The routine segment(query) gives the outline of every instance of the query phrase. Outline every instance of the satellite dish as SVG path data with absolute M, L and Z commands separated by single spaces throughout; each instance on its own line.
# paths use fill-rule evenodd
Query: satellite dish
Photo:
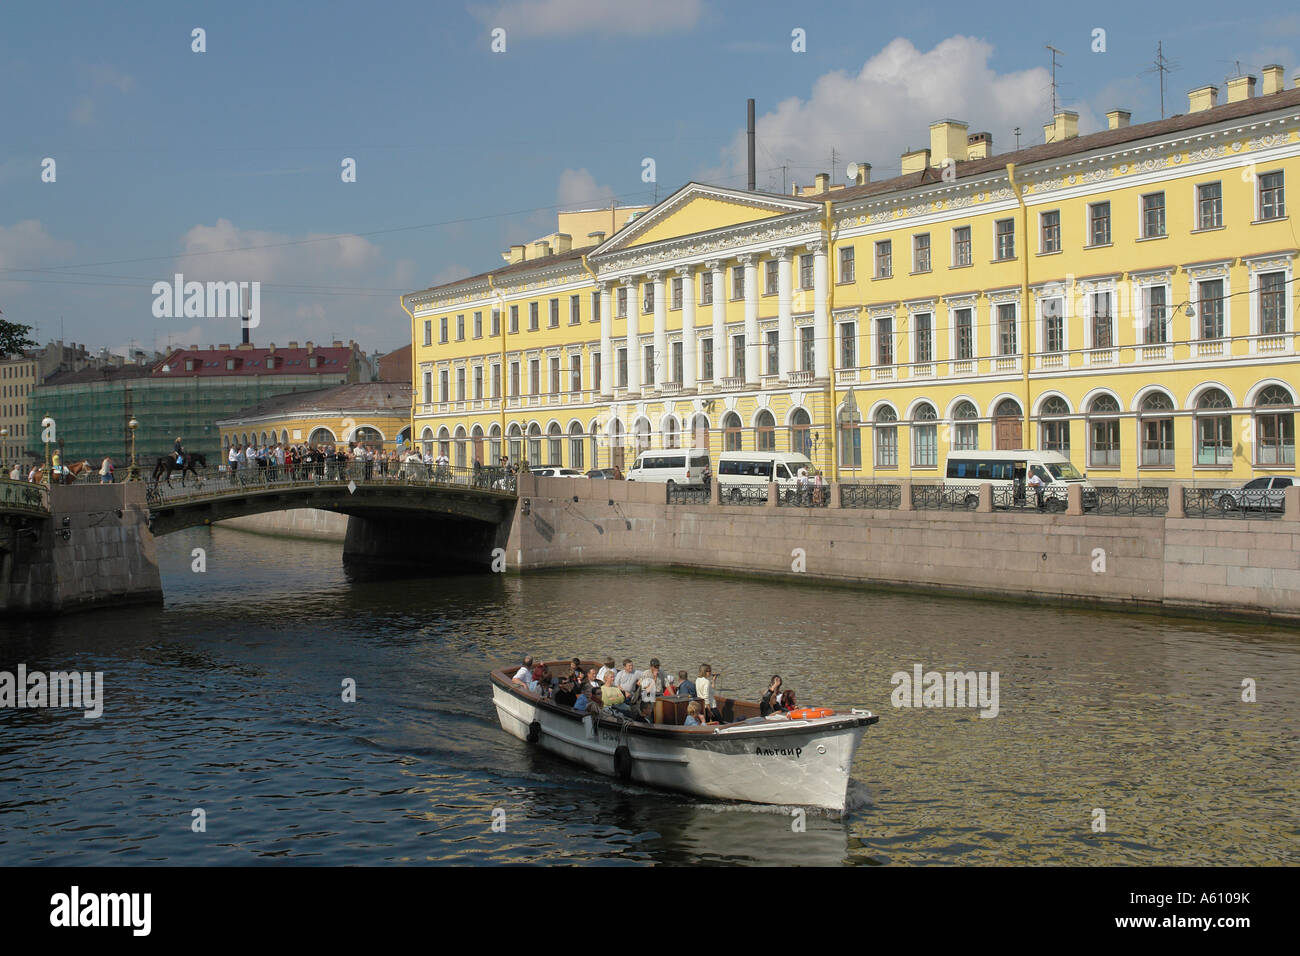
M 851 181 L 856 181 L 858 170 L 858 164 L 854 163 L 850 163 L 846 168 L 846 176 Z

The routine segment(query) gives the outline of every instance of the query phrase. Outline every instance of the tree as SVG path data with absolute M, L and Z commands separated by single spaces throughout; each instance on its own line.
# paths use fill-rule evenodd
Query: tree
M 25 349 L 35 347 L 38 343 L 30 337 L 32 327 L 0 319 L 0 356 L 21 352 Z

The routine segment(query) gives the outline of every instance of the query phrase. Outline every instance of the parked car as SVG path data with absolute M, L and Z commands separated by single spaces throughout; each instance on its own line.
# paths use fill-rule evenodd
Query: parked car
M 1216 503 L 1221 511 L 1246 510 L 1275 510 L 1280 511 L 1284 509 L 1285 489 L 1296 483 L 1300 483 L 1300 478 L 1289 476 L 1272 476 L 1252 479 L 1238 489 L 1225 490 L 1215 498 Z
M 615 468 L 604 468 L 602 469 L 594 469 L 590 470 L 586 473 L 586 477 L 594 479 L 616 479 L 619 477 Z
M 550 467 L 536 468 L 530 470 L 532 474 L 538 477 L 552 477 L 575 478 L 587 477 L 582 471 L 570 468 Z

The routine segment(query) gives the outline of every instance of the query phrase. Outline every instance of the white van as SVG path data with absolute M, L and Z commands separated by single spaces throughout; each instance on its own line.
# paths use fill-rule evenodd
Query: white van
M 659 449 L 642 451 L 626 475 L 626 481 L 660 482 L 672 485 L 703 487 L 703 475 L 710 465 L 710 458 L 708 449 Z
M 1094 507 L 1097 500 L 1096 490 L 1065 456 L 1057 452 L 1008 449 L 988 451 L 950 451 L 947 458 L 945 490 L 969 491 L 965 499 L 967 506 L 973 509 L 978 506 L 979 487 L 986 482 L 992 485 L 996 496 L 1010 491 L 1014 505 L 1035 506 L 1034 495 L 1028 483 L 1029 475 L 1037 475 L 1043 483 L 1044 508 L 1054 511 L 1064 511 L 1067 505 L 1069 484 L 1080 484 L 1083 488 L 1083 507 Z
M 724 486 L 766 484 L 771 480 L 782 486 L 796 485 L 799 468 L 804 468 L 810 476 L 813 471 L 813 464 L 807 456 L 800 453 L 731 451 L 720 454 L 716 475 L 718 482 Z

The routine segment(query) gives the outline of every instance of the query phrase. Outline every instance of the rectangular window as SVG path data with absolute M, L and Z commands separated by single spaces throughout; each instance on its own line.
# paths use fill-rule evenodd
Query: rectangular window
M 457 324 L 457 341 L 464 341 L 465 337 L 465 318 L 464 314 L 458 314 L 456 318 Z
M 601 318 L 601 295 L 598 291 L 591 293 L 591 321 L 598 322 Z
M 779 264 L 777 260 L 767 260 L 764 264 L 764 278 L 765 282 L 764 293 L 767 295 L 775 295 L 778 291 L 778 274 Z
M 548 327 L 555 328 L 559 326 L 560 322 L 560 303 L 558 298 L 551 298 L 549 301 L 549 316 Z
M 953 266 L 971 266 L 973 259 L 971 240 L 971 226 L 953 228 Z
M 539 329 L 539 302 L 534 301 L 529 303 L 529 330 L 534 331 Z
M 654 385 L 656 380 L 655 375 L 655 362 L 654 349 L 653 345 L 646 345 L 643 349 L 643 370 L 642 381 L 644 385 Z
M 492 394 L 493 399 L 498 400 L 502 397 L 501 388 L 501 364 L 493 364 L 491 370 Z
M 572 325 L 580 324 L 581 318 L 581 296 L 577 294 L 570 295 L 570 318 L 569 323 Z
M 423 377 L 423 400 L 426 405 L 432 402 L 432 372 L 425 371 Z
M 1089 244 L 1093 246 L 1109 245 L 1111 241 L 1111 226 L 1110 201 L 1089 204 Z
M 700 290 L 701 294 L 700 305 L 711 305 L 713 302 L 713 271 L 706 271 L 700 275 Z
M 1015 226 L 1014 219 L 1004 219 L 995 222 L 995 247 L 997 260 L 1007 260 L 1015 258 Z
M 713 350 L 713 341 L 711 337 L 700 340 L 701 369 L 700 378 L 703 381 L 712 381 L 714 377 Z
M 561 390 L 561 360 L 559 356 L 555 356 L 550 358 L 549 362 L 550 384 L 549 390 L 550 394 L 558 394 Z
M 601 353 L 594 350 L 591 354 L 591 378 L 593 391 L 599 394 L 602 388 L 602 360 Z
M 839 282 L 850 283 L 855 282 L 855 260 L 854 247 L 850 246 L 846 246 L 839 249 Z
M 915 342 L 914 346 L 915 352 L 913 361 L 919 363 L 927 363 L 933 361 L 933 338 L 932 313 L 918 313 L 913 316 Z
M 681 383 L 683 380 L 683 343 L 679 342 L 675 342 L 671 344 L 671 366 L 672 376 L 670 380 L 676 383 Z
M 775 375 L 779 373 L 779 342 L 777 330 L 770 330 L 764 333 L 766 364 L 766 374 Z
M 1266 335 L 1282 334 L 1286 332 L 1285 297 L 1285 276 L 1283 272 L 1261 273 L 1258 278 L 1260 327 L 1260 333 Z
M 813 371 L 815 367 L 815 330 L 813 326 L 804 326 L 799 328 L 799 340 L 800 370 L 805 371 Z
M 1064 303 L 1061 297 L 1054 297 L 1043 300 L 1041 308 L 1043 316 L 1043 353 L 1059 353 L 1064 351 L 1064 322 L 1063 317 Z
M 892 277 L 892 240 L 880 240 L 875 243 L 875 278 L 880 279 Z
M 849 468 L 860 468 L 862 463 L 861 456 L 861 439 L 860 430 L 857 425 L 849 424 L 840 428 L 840 465 Z
M 1260 215 L 1261 220 L 1279 219 L 1285 217 L 1284 180 L 1282 170 L 1259 175 Z
M 1146 320 L 1144 344 L 1151 345 L 1168 343 L 1168 326 L 1166 309 L 1167 303 L 1167 290 L 1165 286 L 1148 286 L 1143 289 L 1143 303 Z
M 531 395 L 539 395 L 541 382 L 540 377 L 540 359 L 531 359 L 529 362 L 529 382 Z
M 500 315 L 500 311 L 494 308 L 491 313 L 491 333 L 492 337 L 496 337 L 500 335 L 501 331 Z
M 961 360 L 972 360 L 974 355 L 973 309 L 969 308 L 956 309 L 954 316 L 956 336 L 956 359 Z
M 448 317 L 444 316 L 440 318 L 440 343 L 448 343 Z
M 745 374 L 745 336 L 742 334 L 732 336 L 733 364 L 733 376 L 740 378 L 744 378 Z
M 1016 303 L 999 303 L 997 307 L 997 323 L 998 327 L 999 355 L 1006 356 L 1017 354 Z
M 655 302 L 655 282 L 646 282 L 643 287 L 643 314 L 648 314 L 654 312 Z
M 1114 343 L 1113 326 L 1113 317 L 1111 307 L 1111 292 L 1099 292 L 1092 295 L 1092 347 L 1096 349 L 1104 349 L 1113 347 Z
M 856 323 L 847 322 L 840 325 L 840 367 L 848 369 L 856 368 Z
M 744 266 L 735 266 L 732 270 L 732 300 L 742 299 L 745 293 L 744 270 Z
M 810 254 L 804 254 L 799 257 L 799 270 L 800 288 L 807 290 L 813 289 L 814 283 L 814 255 Z
M 628 370 L 627 349 L 625 347 L 617 349 L 617 387 L 622 388 L 628 388 Z
M 620 286 L 616 291 L 616 317 L 626 317 L 628 309 L 628 286 Z
M 447 403 L 450 399 L 449 371 L 444 369 L 439 371 L 439 388 L 440 402 Z
M 475 401 L 483 399 L 483 366 L 475 366 L 473 372 L 473 397 Z
M 1166 236 L 1165 203 L 1165 197 L 1163 192 L 1158 192 L 1142 196 L 1142 238 L 1154 238 Z
M 1224 336 L 1224 317 L 1223 280 L 1207 280 L 1198 283 L 1198 301 L 1197 306 L 1200 316 L 1201 339 L 1218 339 Z
M 430 346 L 432 343 L 432 337 L 431 320 L 425 320 L 423 327 L 424 335 L 424 340 L 423 342 L 424 346 Z
M 510 325 L 509 330 L 510 334 L 517 334 L 520 328 L 519 321 L 519 309 L 518 305 L 510 305 Z
M 1222 194 L 1221 183 L 1217 182 L 1197 185 L 1197 228 L 1202 230 L 1219 228 L 1223 225 L 1222 214 Z
M 893 335 L 893 318 L 882 318 L 877 320 L 876 326 L 877 346 L 877 366 L 891 366 L 894 360 Z
M 930 241 L 930 234 L 913 235 L 913 273 L 931 272 Z
M 683 277 L 674 277 L 671 281 L 671 295 L 670 308 L 679 311 L 682 307 L 683 293 Z
M 880 467 L 897 467 L 897 425 L 874 427 L 876 451 L 876 464 Z
M 1041 236 L 1040 249 L 1041 253 L 1053 253 L 1061 251 L 1060 212 L 1055 210 L 1041 213 L 1040 218 L 1040 232 Z
M 483 315 L 482 311 L 475 311 L 473 319 L 473 334 L 476 339 L 481 338 L 483 334 Z
M 456 368 L 456 400 L 462 402 L 466 400 L 466 370 L 464 367 Z

